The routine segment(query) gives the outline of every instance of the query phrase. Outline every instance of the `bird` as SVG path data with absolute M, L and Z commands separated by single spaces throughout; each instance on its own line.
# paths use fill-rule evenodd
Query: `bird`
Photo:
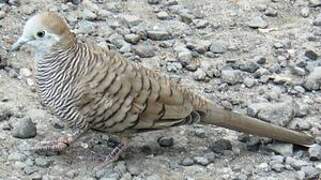
M 36 65 L 35 77 L 38 88 L 38 93 L 43 104 L 53 111 L 58 118 L 67 124 L 72 131 L 71 135 L 65 135 L 50 141 L 43 141 L 34 147 L 38 150 L 51 151 L 63 151 L 85 133 L 90 130 L 94 130 L 121 137 L 121 142 L 106 156 L 106 162 L 114 162 L 126 148 L 131 135 L 138 132 L 162 129 L 191 123 L 195 123 L 191 115 L 196 114 L 197 123 L 210 124 L 227 128 L 233 130 L 264 137 L 269 137 L 277 140 L 308 147 L 314 143 L 314 137 L 305 133 L 292 130 L 219 107 L 215 102 L 211 100 L 170 78 L 165 74 L 145 67 L 137 62 L 129 61 L 114 49 L 104 48 L 78 40 L 76 34 L 72 31 L 64 18 L 55 12 L 42 12 L 31 17 L 24 26 L 22 34 L 10 49 L 17 52 L 22 45 L 31 45 L 34 50 Z

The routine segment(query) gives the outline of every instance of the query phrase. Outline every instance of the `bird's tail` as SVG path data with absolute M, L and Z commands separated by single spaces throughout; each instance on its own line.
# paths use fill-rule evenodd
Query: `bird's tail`
M 294 144 L 308 147 L 314 143 L 314 137 L 306 134 L 268 123 L 258 119 L 249 117 L 241 114 L 236 113 L 220 108 L 211 101 L 201 98 L 196 105 L 194 104 L 195 109 L 199 111 L 204 113 L 201 119 L 202 123 L 212 124 L 234 130 L 255 135 L 273 138 L 274 139 Z

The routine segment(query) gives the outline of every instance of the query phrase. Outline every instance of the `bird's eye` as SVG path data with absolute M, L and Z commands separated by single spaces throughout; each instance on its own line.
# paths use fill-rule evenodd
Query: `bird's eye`
M 45 31 L 40 31 L 38 32 L 37 32 L 36 36 L 39 38 L 43 38 L 45 35 Z

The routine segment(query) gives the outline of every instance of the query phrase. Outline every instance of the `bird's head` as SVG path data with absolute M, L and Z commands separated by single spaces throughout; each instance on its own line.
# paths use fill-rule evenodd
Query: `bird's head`
M 41 54 L 49 50 L 52 46 L 56 44 L 62 40 L 66 41 L 70 40 L 73 36 L 73 34 L 70 30 L 65 20 L 55 13 L 53 12 L 47 12 L 45 13 L 38 14 L 30 18 L 27 22 L 24 27 L 23 32 L 19 39 L 12 45 L 12 50 L 16 50 L 25 44 L 28 44 L 34 47 L 37 52 Z

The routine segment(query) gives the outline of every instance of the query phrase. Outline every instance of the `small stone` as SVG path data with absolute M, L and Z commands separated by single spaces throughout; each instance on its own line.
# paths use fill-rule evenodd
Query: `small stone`
M 192 57 L 192 52 L 188 49 L 181 45 L 177 45 L 174 49 L 177 55 L 177 59 L 185 65 L 191 64 L 189 63 L 192 61 L 193 55 Z
M 18 152 L 14 152 L 10 154 L 9 153 L 8 160 L 11 161 L 21 161 L 21 162 L 26 160 L 27 158 L 28 157 L 24 154 Z
M 221 41 L 214 41 L 216 42 L 212 42 L 212 43 L 209 49 L 210 49 L 210 51 L 216 54 L 222 54 L 226 52 L 227 48 L 227 46 L 225 42 Z
M 159 4 L 161 0 L 148 0 L 148 3 L 154 5 Z
M 199 41 L 192 42 L 188 42 L 186 45 L 187 48 L 193 50 L 194 50 L 199 53 L 202 54 L 203 54 L 208 51 L 211 44 L 211 42 L 206 40 L 197 40 Z
M 289 68 L 292 74 L 300 76 L 302 76 L 306 75 L 305 69 L 302 68 L 294 65 L 290 65 Z
M 267 28 L 268 25 L 266 21 L 260 16 L 256 16 L 254 17 L 247 22 L 247 25 L 252 28 Z
M 27 68 L 21 68 L 20 70 L 20 74 L 24 77 L 28 77 L 32 76 L 32 72 Z
M 15 137 L 20 138 L 32 138 L 36 136 L 37 132 L 36 126 L 34 124 L 30 118 L 21 118 L 23 119 L 18 119 L 14 126 L 12 135 Z
M 30 178 L 32 180 L 45 180 L 45 177 L 44 179 L 42 175 L 38 173 L 34 173 Z
M 313 7 L 321 6 L 321 0 L 309 0 L 309 5 Z
M 306 50 L 304 54 L 306 57 L 312 60 L 317 60 L 319 56 L 319 55 L 312 50 Z
M 225 69 L 223 69 L 221 75 L 222 80 L 230 85 L 234 85 L 238 83 L 240 83 L 244 80 L 243 79 L 241 71 L 237 70 Z
M 166 31 L 156 30 L 150 30 L 148 31 L 147 32 L 147 37 L 152 40 L 159 41 L 167 40 L 171 38 L 171 37 L 170 33 Z
M 194 160 L 190 158 L 187 158 L 183 159 L 184 160 L 180 163 L 184 166 L 192 166 L 194 164 Z
M 313 179 L 318 178 L 318 175 L 319 177 L 321 171 L 316 168 L 315 168 L 311 166 L 305 166 L 300 169 L 304 172 L 307 179 Z
M 164 11 L 159 11 L 161 12 L 157 13 L 157 18 L 161 20 L 169 19 L 170 17 L 168 13 Z
M 210 163 L 208 159 L 204 157 L 194 157 L 194 162 L 197 164 L 204 166 L 206 166 Z
M 259 64 L 265 64 L 266 62 L 266 58 L 262 56 L 255 56 L 254 59 L 255 62 Z
M 154 174 L 154 175 L 148 176 L 147 175 L 146 180 L 162 180 L 160 176 Z
M 24 173 L 27 175 L 29 175 L 33 174 L 38 171 L 34 166 L 26 166 L 24 169 Z
M 251 107 L 256 106 L 257 106 L 256 114 L 258 118 L 268 122 L 272 122 L 273 124 L 277 124 L 281 126 L 285 126 L 293 119 L 294 115 L 294 111 L 292 105 L 289 103 L 261 103 L 257 104 L 250 105 Z M 248 111 L 249 113 L 249 108 Z
M 0 20 L 4 18 L 6 15 L 7 14 L 3 11 L 0 11 Z
M 306 18 L 307 17 L 310 15 L 310 9 L 307 7 L 303 7 L 300 12 L 301 16 Z
M 232 145 L 230 141 L 225 139 L 220 139 L 216 141 L 210 145 L 210 148 L 213 152 L 218 153 L 222 153 L 226 150 L 232 150 Z
M 123 15 L 123 17 L 122 17 L 125 23 L 130 27 L 136 26 L 140 24 L 143 20 L 137 16 L 134 15 L 130 15 L 126 14 L 128 15 Z
M 247 77 L 244 79 L 244 83 L 246 87 L 251 88 L 252 87 L 257 83 L 255 79 Z
M 195 135 L 200 138 L 206 138 L 207 137 L 206 134 L 205 130 L 200 128 L 199 128 L 195 130 Z
M 303 84 L 304 88 L 308 90 L 319 90 L 320 88 L 321 72 L 321 67 L 314 67 L 312 71 L 306 78 L 305 82 Z
M 163 136 L 159 138 L 158 139 L 157 141 L 161 147 L 170 147 L 174 145 L 174 141 L 173 137 L 165 137 Z
M 184 12 L 180 12 L 180 15 L 179 13 L 181 21 L 187 24 L 193 23 L 192 22 L 194 18 L 193 14 L 192 14 L 189 12 L 188 12 L 182 11 Z
M 139 57 L 144 58 L 150 58 L 155 56 L 155 48 L 153 47 L 149 44 L 141 44 L 139 45 L 134 47 L 133 49 L 134 51 Z
M 277 42 L 273 44 L 273 47 L 277 49 L 279 49 L 284 48 L 284 44 L 280 42 Z
M 207 75 L 206 72 L 205 72 L 201 69 L 200 68 L 194 73 L 193 78 L 197 81 L 204 81 L 208 79 L 206 79 Z
M 277 164 L 272 164 L 271 167 L 271 169 L 277 172 L 281 172 L 284 168 L 284 165 L 279 163 L 275 163 Z
M 46 168 L 50 166 L 50 161 L 48 159 L 41 157 L 39 157 L 35 159 L 35 165 L 36 165 L 40 167 Z
M 126 34 L 124 37 L 124 39 L 128 42 L 132 44 L 137 44 L 139 42 L 140 38 L 140 36 L 136 34 Z
M 319 14 L 313 21 L 313 25 L 316 26 L 321 26 L 321 14 Z
M 242 64 L 240 64 L 240 70 L 251 73 L 253 73 L 257 70 L 259 69 L 259 65 L 256 63 L 251 61 L 247 61 L 249 62 L 246 62 Z
M 277 143 L 273 143 L 275 144 L 270 144 L 266 147 L 270 150 L 271 150 L 276 153 L 284 156 L 291 156 L 293 153 L 293 145 L 291 144 Z
M 266 16 L 275 17 L 279 14 L 278 13 L 275 9 L 269 7 L 269 8 L 266 9 L 264 13 Z
M 192 22 L 194 23 L 196 28 L 198 29 L 202 29 L 207 27 L 209 24 L 210 23 L 206 20 L 202 19 L 197 19 Z
M 83 19 L 90 20 L 90 21 L 93 20 L 97 19 L 97 15 L 88 9 L 84 9 L 81 14 L 83 18 Z
M 316 161 L 321 160 L 321 146 L 317 144 L 314 144 L 313 146 L 309 148 L 309 157 L 311 161 Z
M 296 159 L 292 157 L 286 157 L 285 162 L 287 164 L 288 164 L 296 170 L 300 170 L 303 166 L 307 166 L 309 164 L 305 161 Z
M 290 122 L 289 127 L 289 128 L 294 129 L 300 131 L 306 130 L 310 130 L 312 127 L 311 123 L 300 118 L 295 118 L 294 120 Z

